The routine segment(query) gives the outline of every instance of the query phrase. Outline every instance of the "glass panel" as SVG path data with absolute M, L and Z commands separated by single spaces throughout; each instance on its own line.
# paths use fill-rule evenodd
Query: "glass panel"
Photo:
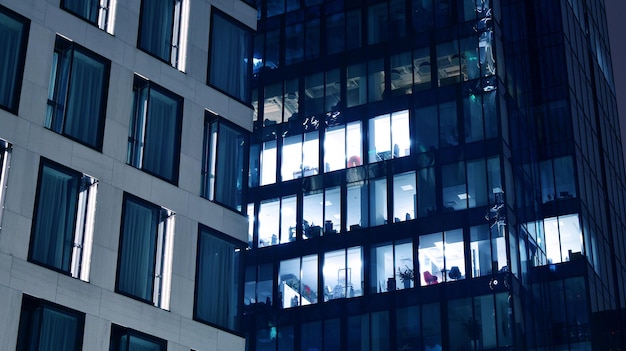
M 292 122 L 294 125 L 302 122 L 299 119 L 299 86 L 298 88 L 299 80 L 297 79 L 293 79 L 285 81 L 285 85 L 283 101 L 284 107 L 284 116 L 286 120 L 290 123 L 290 129 L 292 126 Z
M 377 60 L 372 60 L 368 62 L 368 101 L 370 102 L 382 100 L 384 96 L 385 90 L 385 79 L 384 64 L 384 60 L 379 59 Z
M 394 158 L 407 156 L 410 155 L 410 130 L 409 115 L 408 110 L 399 112 L 393 113 L 391 119 L 391 130 L 393 147 L 392 150 L 393 154 L 392 155 Z
M 393 185 L 394 213 L 394 222 L 416 219 L 417 205 L 417 199 L 415 177 L 415 172 L 408 172 L 406 173 L 394 175 Z
M 464 118 L 465 142 L 467 143 L 484 139 L 483 127 L 482 104 L 482 100 L 481 96 L 471 94 L 463 99 L 464 107 Z
M 170 62 L 170 51 L 172 46 L 172 42 L 174 19 L 174 1 L 142 1 L 141 8 L 139 36 L 139 47 L 144 50 L 167 62 Z
M 35 213 L 29 258 L 34 261 L 69 273 L 71 260 L 77 208 L 79 185 L 79 178 L 75 175 L 44 165 L 41 170 L 38 188 L 37 208 Z
M 543 203 L 547 203 L 556 199 L 555 195 L 554 175 L 553 173 L 552 160 L 547 160 L 540 163 L 541 186 L 542 192 L 542 199 Z
M 389 3 L 389 13 L 390 39 L 406 37 L 407 27 L 406 29 L 407 23 L 406 17 L 407 11 L 406 6 L 404 0 L 391 0 Z
M 264 123 L 265 126 L 268 126 L 272 124 L 279 123 L 283 122 L 283 111 L 282 106 L 284 105 L 283 100 L 283 87 L 282 83 L 278 83 L 265 86 L 265 97 L 263 109 Z
M 420 306 L 409 306 L 411 307 L 399 308 L 396 311 L 396 329 L 397 351 L 412 350 L 420 350 L 422 343 L 421 336 L 420 313 Z
M 462 299 L 452 300 L 448 302 L 448 326 L 450 335 L 455 335 L 456 337 L 449 338 L 450 344 L 449 346 L 451 350 L 457 350 L 469 347 L 470 351 L 474 349 L 473 345 L 479 337 L 480 331 L 480 327 L 477 320 L 474 319 L 472 313 L 472 302 L 471 298 L 464 298 Z
M 335 171 L 336 170 L 345 168 L 346 160 L 346 129 L 344 124 L 340 126 L 327 128 L 325 133 L 324 154 L 325 172 Z
M 487 171 L 489 186 L 488 184 L 489 200 L 490 204 L 505 202 L 503 197 L 504 193 L 502 188 L 500 170 L 500 163 L 499 156 L 491 157 L 492 158 L 487 159 Z
M 443 241 L 443 237 L 442 233 L 436 233 L 434 234 L 423 235 L 419 237 L 419 245 L 418 254 L 422 287 L 423 286 L 436 284 L 442 280 L 441 272 L 444 268 Z
M 159 91 L 152 87 L 150 90 L 150 96 L 148 102 L 148 114 L 147 121 L 145 125 L 145 135 L 143 151 L 143 156 L 141 169 L 145 170 L 171 181 L 176 181 L 178 176 L 179 140 L 180 116 L 179 114 L 182 109 L 181 102 L 172 98 L 168 95 Z
M 259 266 L 258 274 L 257 293 L 257 301 L 260 303 L 265 303 L 266 307 L 272 306 L 272 290 L 274 285 L 273 278 L 273 266 L 270 262 L 270 264 L 264 264 Z
M 437 45 L 437 58 L 439 86 L 444 86 L 460 82 L 460 59 L 458 46 L 456 41 L 451 42 L 443 43 Z M 437 1 L 449 1 L 447 0 L 434 0 Z
M 349 274 L 347 277 L 348 297 L 354 297 L 363 296 L 364 285 L 363 272 L 362 255 L 362 251 L 361 247 L 355 247 L 347 249 L 347 271 Z
M 307 239 L 322 236 L 323 215 L 324 203 L 323 193 L 305 194 L 303 198 L 303 239 Z
M 439 105 L 439 131 L 441 147 L 446 147 L 455 146 L 459 144 L 459 140 L 457 120 L 456 102 L 447 102 Z
M 361 126 L 361 122 L 352 122 L 347 125 L 346 130 L 346 147 L 348 159 L 348 167 L 354 167 L 362 165 L 362 149 Z
M 460 210 L 467 208 L 468 195 L 465 182 L 465 169 L 463 161 L 457 163 L 443 166 L 442 171 L 443 204 L 445 212 L 449 211 Z
M 313 304 L 318 302 L 318 259 L 317 255 L 310 255 L 302 258 L 302 264 L 301 273 L 302 277 L 300 290 L 301 292 L 301 305 Z
M 244 159 L 245 138 L 244 133 L 234 128 L 232 128 L 222 123 L 219 127 L 218 146 L 218 153 L 215 172 L 217 172 L 215 190 L 215 200 L 229 207 L 241 211 L 241 196 L 244 166 Z
M 416 137 L 415 142 L 418 153 L 430 153 L 419 157 L 419 167 L 425 167 L 432 166 L 434 163 L 434 155 L 431 152 L 437 149 L 439 145 L 439 133 L 437 111 L 437 106 L 430 106 L 416 109 L 415 114 L 416 124 L 415 122 Z
M 325 77 L 323 72 L 313 74 L 305 77 L 305 116 L 308 117 L 321 115 L 324 111 L 324 107 L 325 87 L 324 81 Z
M 559 222 L 559 226 L 561 250 L 562 257 L 567 261 L 579 259 L 583 257 L 583 239 L 580 227 L 580 223 L 578 214 L 570 214 L 572 215 L 561 216 L 558 218 Z
M 254 305 L 261 302 L 256 300 L 256 282 L 257 278 L 256 276 L 257 266 L 249 266 L 245 268 L 244 285 L 244 302 L 243 302 L 245 306 Z
M 368 18 L 367 22 L 368 34 L 368 44 L 370 45 L 379 43 L 387 40 L 388 32 L 388 18 L 387 5 L 386 1 L 381 3 L 368 6 Z
M 324 232 L 326 234 L 332 234 L 339 233 L 341 229 L 341 195 L 339 186 L 332 188 L 327 188 L 325 191 L 324 213 L 325 211 Z
M 128 198 L 124 202 L 122 236 L 120 245 L 118 274 L 116 288 L 120 291 L 146 301 L 152 301 L 155 261 L 158 212 L 156 208 L 147 207 L 132 198 Z
M 302 147 L 302 135 L 284 137 L 281 155 L 282 166 L 281 171 L 281 177 L 282 181 L 285 181 L 297 178 L 301 178 L 305 173 L 303 169 L 302 158 L 303 154 Z
M 507 260 L 505 233 L 506 228 L 504 221 L 500 221 L 495 225 L 491 226 L 491 236 L 492 258 L 494 265 L 494 269 L 499 272 L 505 272 L 509 270 Z M 542 242 L 545 240 L 541 240 Z
M 445 260 L 445 264 L 447 275 L 444 280 L 452 281 L 453 280 L 465 279 L 465 261 L 463 235 L 463 230 L 461 229 L 450 231 L 445 231 L 444 236 L 445 240 L 444 244 Z
M 316 322 L 302 323 L 301 328 L 301 350 L 322 350 L 322 324 L 321 320 Z
M 261 202 L 258 217 L 259 222 L 258 237 L 258 248 L 278 244 L 279 236 L 279 216 L 275 215 L 280 212 L 280 202 L 277 198 L 273 200 L 266 200 Z
M 389 244 L 381 246 L 375 247 L 371 249 L 371 280 L 370 293 L 382 293 L 396 290 L 397 283 L 395 277 L 393 250 L 393 245 Z
M 325 90 L 325 112 L 335 112 L 339 111 L 340 107 L 340 98 L 341 100 L 340 92 L 341 88 L 340 73 L 339 69 L 335 69 L 326 73 Z
M 326 16 L 326 53 L 330 55 L 344 51 L 345 45 L 346 36 L 345 29 L 345 23 L 344 12 Z
M 492 274 L 492 260 L 491 256 L 490 233 L 489 225 L 483 225 L 477 226 L 470 227 L 470 245 L 472 273 L 472 277 L 478 277 Z
M 348 12 L 346 20 L 346 31 L 347 35 L 346 36 L 347 50 L 361 47 L 362 43 L 362 31 L 361 14 L 360 9 L 356 9 Z
M 276 351 L 277 336 L 277 332 L 276 327 L 272 326 L 274 327 L 268 328 L 260 329 L 256 331 L 256 351 Z
M 425 31 L 433 27 L 433 7 L 432 0 L 411 0 L 412 12 L 412 23 L 413 29 L 417 32 Z
M 430 48 L 423 48 L 414 51 L 413 56 L 413 61 L 414 83 L 415 81 L 414 91 L 418 91 L 430 88 L 432 80 L 431 75 L 431 69 Z
M 347 107 L 351 107 L 361 105 L 367 102 L 367 89 L 366 66 L 364 63 L 347 66 L 346 92 L 347 102 Z
M 98 13 L 100 5 L 100 0 L 62 0 L 62 7 L 76 14 L 94 24 L 97 24 L 98 18 Z
M 347 187 L 347 230 L 353 230 L 362 227 L 368 227 L 368 207 L 367 184 L 359 182 L 357 183 L 349 184 Z
M 475 350 L 490 349 L 497 348 L 497 337 L 495 332 L 496 328 L 496 318 L 494 302 L 492 295 L 474 297 L 474 318 L 465 325 L 466 332 L 470 332 L 470 339 L 475 340 L 473 344 Z M 510 315 L 505 318 L 512 318 Z M 507 325 L 511 322 L 508 322 L 504 325 Z M 477 339 L 472 339 L 473 336 Z
M 390 334 L 389 311 L 383 311 L 381 312 L 376 312 L 371 314 L 371 326 L 370 330 L 371 342 L 371 351 L 385 351 L 389 350 L 390 346 Z
M 434 303 L 432 304 L 427 304 L 422 306 L 422 321 L 424 337 L 426 347 L 430 347 L 431 350 L 441 350 L 442 339 L 441 324 L 441 312 L 439 303 Z
M 324 346 L 322 350 L 341 350 L 340 343 L 342 333 L 341 328 L 340 320 L 337 319 L 324 320 Z
M 360 351 L 370 351 L 369 326 L 369 314 L 362 314 L 364 315 L 348 316 L 347 321 L 347 342 L 351 350 Z
M 462 38 L 460 43 L 461 47 L 461 67 L 463 76 L 463 80 L 468 80 L 475 79 L 480 77 L 480 67 L 477 54 L 478 54 L 478 41 L 475 36 L 469 36 L 471 37 Z M 472 4 L 468 0 L 465 4 Z
M 276 182 L 277 156 L 277 144 L 276 140 L 271 140 L 263 143 L 263 147 L 261 151 L 261 161 L 260 185 L 272 184 Z
M 368 155 L 369 155 L 369 162 L 372 163 L 392 159 L 391 140 L 390 115 L 383 115 L 370 119 L 369 124 L 369 130 L 370 135 Z
M 343 298 L 347 296 L 346 293 L 350 293 L 352 287 L 348 287 L 347 282 L 352 280 L 351 276 L 352 270 L 346 268 L 346 254 L 345 250 L 339 250 L 337 251 L 328 252 L 324 254 L 323 279 L 324 279 L 323 283 L 324 287 L 325 301 L 339 298 Z
M 296 222 L 297 199 L 295 195 L 293 196 L 283 197 L 282 199 L 280 212 L 281 220 L 280 239 L 280 243 L 284 243 L 291 242 L 296 240 L 296 230 L 297 220 Z
M 320 18 L 315 18 L 310 20 L 306 24 L 306 50 L 305 52 L 307 61 L 308 60 L 319 58 L 320 54 L 320 39 L 321 35 L 320 30 Z M 296 1 L 288 1 L 288 3 L 293 3 Z
M 237 327 L 237 319 L 239 308 L 238 300 L 239 252 L 237 245 L 216 237 L 203 228 L 199 235 L 198 251 L 197 290 L 195 304 L 195 316 L 200 319 L 233 330 Z M 215 286 L 223 287 L 216 291 Z
M 302 61 L 304 57 L 304 50 L 303 46 L 304 40 L 304 26 L 301 22 L 296 24 L 287 26 L 285 29 L 285 64 L 288 65 Z
M 405 289 L 414 287 L 414 278 L 415 280 L 413 261 L 413 247 L 412 242 L 410 239 L 403 243 L 396 243 L 395 246 L 394 260 L 395 266 L 395 272 L 397 283 L 397 290 Z
M 381 225 L 387 223 L 387 184 L 386 178 L 371 180 L 369 190 L 370 212 L 370 222 L 372 226 Z
M 304 134 L 304 142 L 302 148 L 302 161 L 301 176 L 305 176 L 303 177 L 319 174 L 319 132 L 312 132 Z M 299 178 L 298 176 L 293 178 Z
M 278 280 L 279 286 L 278 290 L 282 299 L 281 304 L 282 308 L 288 308 L 300 306 L 300 274 L 301 270 L 300 263 L 300 258 L 296 258 L 280 262 L 279 281 Z
M 417 176 L 418 198 L 418 215 L 421 217 L 427 216 L 435 212 L 437 208 L 436 203 L 436 194 L 435 171 L 433 167 L 432 167 L 419 170 Z
M 394 95 L 412 94 L 413 80 L 414 75 L 413 70 L 413 66 L 411 52 L 407 52 L 392 56 L 391 57 L 390 75 L 391 83 L 391 90 Z
M 558 263 L 562 262 L 559 238 L 558 217 L 553 217 L 551 218 L 544 219 L 545 236 L 546 244 L 546 255 L 548 259 L 548 263 Z
M 237 99 L 244 102 L 249 102 L 250 99 L 249 92 L 250 73 L 252 72 L 252 49 L 253 31 L 241 24 L 236 23 L 231 19 L 217 11 L 212 11 L 212 19 L 211 46 L 209 64 L 209 83 Z M 271 41 L 268 37 L 268 47 Z
M 487 177 L 486 168 L 484 159 L 467 161 L 467 175 L 468 203 L 470 208 L 487 205 L 488 204 Z
M 570 155 L 566 157 L 556 158 L 554 160 L 554 172 L 556 188 L 555 194 L 558 199 L 567 199 L 576 197 L 576 193 L 575 176 L 572 158 Z
M 278 351 L 294 351 L 294 326 L 280 326 L 277 331 L 278 341 Z

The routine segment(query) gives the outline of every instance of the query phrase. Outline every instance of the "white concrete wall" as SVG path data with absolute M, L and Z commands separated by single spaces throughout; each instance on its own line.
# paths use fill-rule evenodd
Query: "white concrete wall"
M 59 8 L 60 0 L 0 0 L 0 4 L 31 20 L 18 116 L 0 109 L 0 137 L 13 145 L 0 233 L 0 345 L 7 350 L 15 349 L 22 295 L 27 294 L 84 312 L 86 316 L 83 350 L 109 350 L 111 322 L 168 340 L 168 350 L 244 350 L 245 339 L 193 320 L 193 306 L 198 222 L 246 242 L 248 226 L 246 218 L 199 197 L 204 109 L 210 109 L 249 130 L 252 126 L 252 109 L 206 86 L 211 5 L 215 6 L 254 29 L 256 25 L 256 10 L 239 0 L 191 0 L 186 72 L 182 72 L 136 49 L 140 0 L 117 0 L 115 32 L 111 35 Z M 90 280 L 85 282 L 60 274 L 27 261 L 39 163 L 42 156 L 99 179 Z M 48 85 L 55 38 L 58 33 L 110 60 L 111 66 L 102 153 L 91 149 L 44 128 Z M 114 293 L 123 192 L 132 194 L 176 212 L 176 219 L 170 312 Z M 179 179 L 178 187 L 162 181 L 126 164 L 126 150 L 132 100 L 133 77 L 136 72 L 184 98 Z

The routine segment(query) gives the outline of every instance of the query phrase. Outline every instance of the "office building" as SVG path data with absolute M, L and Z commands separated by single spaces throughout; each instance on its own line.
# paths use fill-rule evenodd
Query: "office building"
M 626 300 L 625 175 L 603 0 L 399 0 L 377 1 L 335 0 L 257 1 L 258 19 L 254 46 L 252 103 L 255 109 L 249 167 L 247 209 L 250 225 L 245 262 L 243 323 L 250 351 L 283 350 L 623 350 Z
M 253 34 L 256 26 L 256 9 L 245 1 L 177 0 L 1 0 L 0 5 L 0 297 L 0 342 L 2 350 L 149 350 L 156 351 L 245 350 L 245 339 L 239 329 L 240 255 L 247 242 L 247 218 L 241 210 L 243 172 L 224 160 L 243 158 L 253 117 L 249 94 Z

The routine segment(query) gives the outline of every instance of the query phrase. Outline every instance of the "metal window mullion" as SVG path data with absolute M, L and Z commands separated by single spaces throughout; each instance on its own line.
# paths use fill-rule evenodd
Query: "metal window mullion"
M 69 63 L 67 75 L 67 83 L 64 88 L 65 90 L 65 98 L 63 106 L 63 112 L 61 118 L 62 118 L 61 129 L 60 133 L 63 134 L 65 133 L 65 129 L 66 115 L 68 107 L 69 97 L 70 86 L 72 77 L 73 62 L 74 56 L 74 49 L 71 45 L 66 51 L 70 51 L 69 58 Z M 58 83 L 58 76 L 57 81 Z

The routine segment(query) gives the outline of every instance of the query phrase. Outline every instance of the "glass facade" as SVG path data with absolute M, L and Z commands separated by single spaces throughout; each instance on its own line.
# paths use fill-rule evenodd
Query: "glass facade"
M 250 144 L 248 189 L 249 245 L 246 256 L 243 320 L 251 350 L 564 350 L 605 349 L 606 342 L 593 338 L 591 320 L 595 312 L 624 308 L 625 255 L 623 210 L 624 172 L 622 157 L 608 141 L 618 137 L 614 100 L 607 99 L 611 86 L 606 39 L 602 37 L 604 16 L 593 2 L 569 0 L 532 4 L 522 1 L 457 0 L 321 1 L 288 2 L 258 1 L 258 31 L 254 41 L 252 105 L 255 109 L 254 128 Z M 535 13 L 554 20 L 538 21 L 525 15 Z M 584 15 L 593 12 L 593 22 Z

